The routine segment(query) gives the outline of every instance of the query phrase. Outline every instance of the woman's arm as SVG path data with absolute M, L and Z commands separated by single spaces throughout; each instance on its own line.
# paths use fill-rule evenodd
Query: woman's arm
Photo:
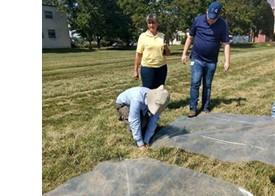
M 168 56 L 169 56 L 171 52 L 170 51 L 169 46 L 168 48 L 167 44 L 165 44 L 164 47 L 163 55 Z
M 140 63 L 141 65 L 142 54 L 140 53 L 136 53 L 134 64 L 134 73 L 133 75 L 134 79 L 137 79 L 135 80 L 139 79 Z

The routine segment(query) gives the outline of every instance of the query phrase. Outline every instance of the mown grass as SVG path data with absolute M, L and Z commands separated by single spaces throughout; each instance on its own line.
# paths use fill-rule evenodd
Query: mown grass
M 96 50 L 91 52 L 87 51 L 73 52 L 43 53 L 43 170 L 43 193 L 51 190 L 72 177 L 91 170 L 101 161 L 110 160 L 119 160 L 127 158 L 150 157 L 175 165 L 182 166 L 234 183 L 247 189 L 256 195 L 275 195 L 275 167 L 257 161 L 233 163 L 220 161 L 174 148 L 150 149 L 144 152 L 139 151 L 124 125 L 118 121 L 114 107 L 114 102 L 118 94 L 129 87 L 136 86 L 141 83 L 131 78 L 135 50 Z M 270 115 L 272 103 L 275 99 L 275 46 L 260 46 L 247 48 L 243 47 L 233 48 L 231 57 L 232 61 L 230 71 L 224 74 L 222 66 L 223 56 L 222 53 L 213 83 L 212 98 L 212 104 L 213 112 L 219 112 L 258 115 Z M 164 126 L 182 115 L 187 115 L 188 109 L 190 71 L 189 66 L 180 63 L 181 47 L 172 47 L 172 55 L 168 59 L 169 68 L 167 82 L 167 87 L 171 94 L 171 101 L 168 107 L 161 116 L 159 126 Z

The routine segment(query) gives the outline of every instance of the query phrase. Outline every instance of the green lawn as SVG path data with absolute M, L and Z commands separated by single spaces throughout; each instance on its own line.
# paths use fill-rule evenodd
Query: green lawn
M 129 87 L 140 85 L 140 81 L 132 80 L 132 73 L 135 50 L 108 50 L 104 49 L 91 51 L 81 50 L 74 52 L 53 52 L 43 53 L 43 193 L 51 190 L 67 180 L 73 177 L 93 169 L 99 162 L 107 160 L 119 160 L 127 158 L 150 157 L 175 165 L 186 167 L 233 183 L 242 186 L 256 195 L 275 195 L 275 167 L 256 161 L 235 163 L 223 162 L 174 148 L 150 149 L 144 152 L 139 151 L 127 130 L 122 123 L 117 120 L 114 102 L 118 94 Z M 219 112 L 258 115 L 270 115 L 272 102 L 275 101 L 275 46 L 264 45 L 247 48 L 243 47 L 232 48 L 230 71 L 223 73 L 223 52 L 220 56 L 219 63 L 213 83 L 212 92 L 212 102 L 213 112 Z M 168 109 L 162 113 L 159 125 L 164 126 L 173 121 L 179 116 L 188 114 L 188 107 L 190 72 L 189 65 L 180 64 L 181 47 L 172 47 L 172 54 L 168 59 L 168 68 L 167 87 L 171 94 L 171 101 Z

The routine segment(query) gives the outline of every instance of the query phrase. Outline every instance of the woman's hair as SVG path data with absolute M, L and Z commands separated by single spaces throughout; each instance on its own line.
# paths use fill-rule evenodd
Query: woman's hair
M 149 14 L 148 14 L 146 18 L 146 22 L 148 23 L 150 21 L 154 21 L 158 22 L 156 14 L 151 14 L 153 13 Z

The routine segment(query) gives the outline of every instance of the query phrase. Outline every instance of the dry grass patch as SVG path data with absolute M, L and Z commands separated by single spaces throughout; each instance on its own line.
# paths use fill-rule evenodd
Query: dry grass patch
M 128 158 L 135 158 L 148 157 L 157 159 L 173 165 L 190 168 L 244 187 L 256 195 L 270 195 L 275 194 L 275 167 L 258 162 L 236 163 L 229 163 L 211 159 L 207 157 L 190 153 L 174 148 L 149 149 L 145 151 L 139 151 L 135 146 L 134 141 L 124 125 L 117 120 L 114 102 L 118 94 L 129 87 L 136 86 L 141 83 L 132 79 L 133 59 L 136 51 L 122 51 L 101 50 L 90 52 L 68 53 L 43 53 L 43 193 L 51 190 L 72 177 L 91 170 L 100 162 L 108 160 L 120 160 Z M 232 48 L 232 67 L 228 73 L 223 73 L 222 64 L 223 58 L 221 53 L 220 63 L 215 76 L 213 85 L 212 102 L 213 112 L 220 112 L 257 115 L 270 115 L 271 104 L 275 99 L 275 47 L 262 46 L 253 48 Z M 172 47 L 173 55 L 168 58 L 168 70 L 167 87 L 171 93 L 171 101 L 168 107 L 161 116 L 159 126 L 164 126 L 173 121 L 179 116 L 187 114 L 188 110 L 190 79 L 190 66 L 180 64 L 180 47 Z

